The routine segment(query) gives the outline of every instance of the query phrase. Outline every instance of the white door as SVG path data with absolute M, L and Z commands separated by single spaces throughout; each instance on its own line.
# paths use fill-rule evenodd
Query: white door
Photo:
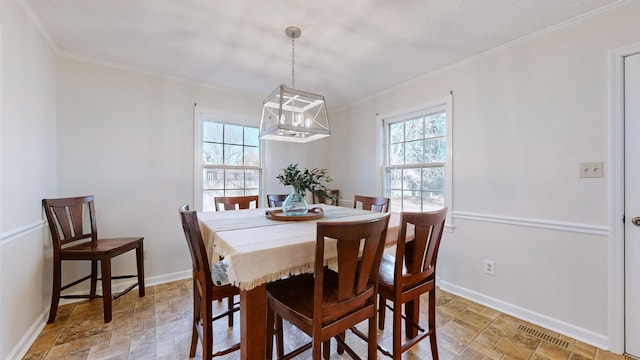
M 640 54 L 625 57 L 625 351 L 629 354 L 640 358 Z

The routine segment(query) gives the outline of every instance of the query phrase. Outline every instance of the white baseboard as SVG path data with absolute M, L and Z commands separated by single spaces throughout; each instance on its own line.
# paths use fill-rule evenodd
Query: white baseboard
M 530 310 L 474 291 L 442 280 L 438 278 L 437 284 L 442 290 L 462 297 L 477 303 L 536 325 L 594 346 L 604 350 L 610 351 L 610 346 L 611 340 L 607 335 L 595 333 L 591 331 Z
M 18 359 L 22 359 L 41 332 L 45 326 L 49 313 L 49 309 L 50 303 L 47 303 L 45 308 L 32 325 L 8 355 L 7 360 Z M 145 279 L 145 287 L 152 286 L 179 280 L 191 278 L 192 274 L 192 270 L 187 270 Z M 114 293 L 124 290 L 131 282 L 125 279 L 114 281 L 112 288 Z M 60 305 L 68 304 L 75 302 L 84 301 L 87 299 L 60 299 Z M 85 291 L 79 291 L 75 293 L 87 293 L 88 289 Z M 137 292 L 137 288 L 130 291 Z
M 40 315 L 28 330 L 22 337 L 15 346 L 12 350 L 7 356 L 6 360 L 22 359 L 32 345 L 40 334 L 44 328 L 46 324 L 46 318 L 48 315 L 48 306 L 47 309 L 42 313 Z

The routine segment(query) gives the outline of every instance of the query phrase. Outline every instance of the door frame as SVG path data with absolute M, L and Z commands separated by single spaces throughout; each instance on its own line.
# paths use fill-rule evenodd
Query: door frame
M 624 337 L 625 326 L 624 289 L 624 247 L 625 243 L 623 218 L 624 214 L 624 114 L 624 57 L 640 53 L 640 42 L 610 51 L 609 56 L 609 159 L 610 166 L 607 174 L 610 180 L 609 185 L 609 286 L 608 325 L 609 351 L 623 354 L 625 350 Z

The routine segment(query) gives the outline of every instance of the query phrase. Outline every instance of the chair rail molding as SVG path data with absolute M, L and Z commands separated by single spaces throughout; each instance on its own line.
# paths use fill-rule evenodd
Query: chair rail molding
M 39 220 L 23 226 L 18 228 L 7 231 L 0 234 L 0 247 L 12 241 L 20 238 L 32 232 L 42 229 L 47 222 L 43 220 Z
M 538 228 L 543 229 L 581 233 L 603 236 L 609 236 L 609 227 L 607 226 L 568 222 L 529 218 L 514 217 L 499 215 L 487 214 L 468 212 L 454 211 L 452 214 L 455 219 L 463 219 L 477 221 L 497 223 L 511 225 Z

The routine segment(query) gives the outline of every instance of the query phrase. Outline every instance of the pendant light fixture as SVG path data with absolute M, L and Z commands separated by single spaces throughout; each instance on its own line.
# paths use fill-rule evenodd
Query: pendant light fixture
M 295 89 L 295 39 L 301 36 L 301 30 L 296 27 L 289 27 L 285 29 L 286 36 L 291 39 L 292 49 L 292 83 L 290 89 L 285 85 L 280 85 L 264 100 L 263 105 L 260 129 L 260 139 L 304 143 L 330 136 L 329 124 L 325 101 L 323 96 L 302 91 Z

